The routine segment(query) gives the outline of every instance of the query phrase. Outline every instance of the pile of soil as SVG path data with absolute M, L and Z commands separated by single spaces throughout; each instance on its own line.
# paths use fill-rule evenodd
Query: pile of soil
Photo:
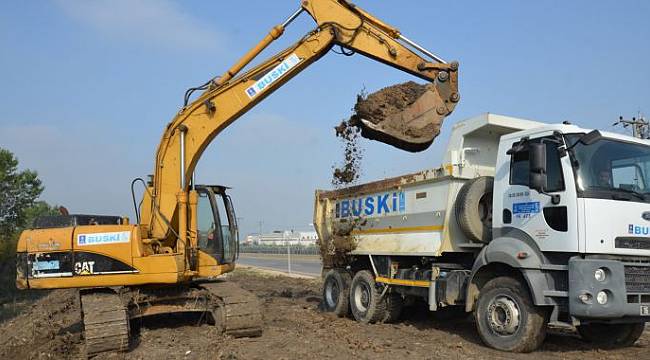
M 399 113 L 411 105 L 427 91 L 426 85 L 419 84 L 412 81 L 407 82 L 387 87 L 366 96 L 360 95 L 357 96 L 357 101 L 354 107 L 355 116 L 359 118 L 367 120 L 375 124 L 380 124 L 391 116 Z M 403 126 L 403 124 L 398 125 Z
M 337 188 L 349 185 L 359 179 L 360 175 L 363 152 L 359 142 L 360 137 L 376 140 L 392 145 L 404 150 L 413 151 L 419 151 L 429 146 L 414 146 L 400 139 L 396 139 L 380 132 L 370 130 L 362 126 L 360 119 L 366 120 L 385 129 L 393 129 L 393 133 L 406 135 L 410 140 L 439 134 L 441 123 L 431 123 L 422 128 L 416 127 L 402 121 L 399 116 L 393 117 L 413 104 L 427 91 L 427 86 L 411 81 L 384 88 L 369 95 L 363 90 L 357 95 L 357 99 L 352 116 L 335 127 L 335 135 L 342 140 L 344 145 L 343 164 L 338 167 L 334 167 L 333 172 L 332 184 Z
M 235 339 L 218 334 L 214 327 L 195 317 L 171 316 L 132 321 L 133 340 L 130 351 L 125 354 L 102 354 L 93 359 L 243 359 L 410 359 L 521 359 L 525 360 L 590 359 L 646 359 L 650 351 L 650 330 L 632 347 L 614 350 L 598 349 L 584 342 L 572 333 L 552 332 L 540 350 L 530 354 L 513 354 L 501 352 L 485 347 L 481 342 L 471 317 L 444 319 L 429 313 L 425 304 L 418 303 L 408 309 L 401 320 L 395 324 L 364 325 L 348 318 L 341 318 L 319 311 L 321 280 L 317 279 L 299 279 L 269 275 L 255 271 L 239 269 L 226 277 L 260 297 L 264 318 L 264 332 L 261 337 Z M 83 347 L 77 290 L 58 290 L 32 304 L 23 314 L 0 323 L 0 359 L 83 359 Z

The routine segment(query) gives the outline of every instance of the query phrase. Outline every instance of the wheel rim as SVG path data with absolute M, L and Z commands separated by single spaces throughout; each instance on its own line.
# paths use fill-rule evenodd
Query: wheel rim
M 502 336 L 508 336 L 514 334 L 518 330 L 521 320 L 520 312 L 518 304 L 510 297 L 503 295 L 494 298 L 490 303 L 488 307 L 487 316 L 488 324 L 491 330 L 495 333 Z
M 336 281 L 331 280 L 327 282 L 325 289 L 325 297 L 326 301 L 330 307 L 335 307 L 338 301 L 339 296 L 340 292 L 340 289 Z
M 487 193 L 482 196 L 479 201 L 478 208 L 479 217 L 484 225 L 488 227 L 492 225 L 492 193 Z
M 364 313 L 368 310 L 370 302 L 370 289 L 367 284 L 362 283 L 355 287 L 354 294 L 354 302 L 355 306 L 360 312 Z

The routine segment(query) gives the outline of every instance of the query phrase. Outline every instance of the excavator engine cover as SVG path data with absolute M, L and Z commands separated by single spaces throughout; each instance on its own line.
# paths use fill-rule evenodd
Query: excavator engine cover
M 458 99 L 458 95 L 445 94 L 436 82 L 424 85 L 412 81 L 387 87 L 367 96 L 359 96 L 355 106 L 354 125 L 361 128 L 363 137 L 385 143 L 406 151 L 415 152 L 423 151 L 429 147 L 440 131 L 444 118 L 452 112 Z

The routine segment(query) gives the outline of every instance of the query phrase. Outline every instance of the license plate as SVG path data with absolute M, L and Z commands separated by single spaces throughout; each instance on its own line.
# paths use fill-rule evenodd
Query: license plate
M 650 316 L 650 306 L 645 305 L 641 305 L 640 308 L 640 315 L 643 316 Z

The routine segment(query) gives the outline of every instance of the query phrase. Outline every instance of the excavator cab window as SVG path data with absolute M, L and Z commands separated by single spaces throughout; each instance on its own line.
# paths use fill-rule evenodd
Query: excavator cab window
M 221 234 L 223 241 L 223 258 L 224 262 L 229 263 L 235 261 L 238 254 L 238 232 L 236 220 L 236 217 L 230 196 L 225 193 L 225 189 L 221 188 L 215 194 L 219 219 L 221 226 Z
M 215 257 L 219 263 L 231 263 L 236 260 L 238 253 L 238 234 L 236 218 L 230 197 L 225 192 L 225 188 L 218 186 L 197 186 L 196 190 L 198 194 L 197 215 L 198 244 L 199 249 Z

